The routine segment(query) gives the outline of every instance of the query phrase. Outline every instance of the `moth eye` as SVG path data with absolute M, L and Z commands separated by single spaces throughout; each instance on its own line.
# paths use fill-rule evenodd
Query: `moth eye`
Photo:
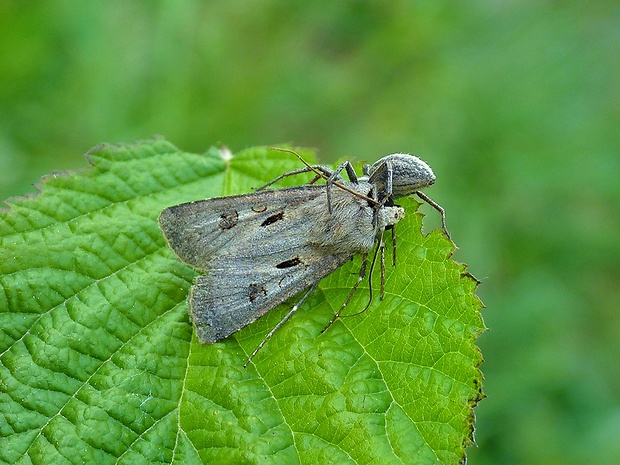
M 283 219 L 284 215 L 283 211 L 279 212 L 279 213 L 272 215 L 265 219 L 261 225 L 263 227 L 267 226 L 276 222 Z
M 302 263 L 298 256 L 294 258 L 289 260 L 287 260 L 276 265 L 276 268 L 282 269 L 291 267 L 296 266 Z

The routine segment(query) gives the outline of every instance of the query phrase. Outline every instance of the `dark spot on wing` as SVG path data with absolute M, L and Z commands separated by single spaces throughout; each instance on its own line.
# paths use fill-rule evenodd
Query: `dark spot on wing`
M 219 227 L 226 230 L 234 227 L 238 222 L 238 212 L 235 210 L 231 210 L 220 215 Z
M 251 283 L 249 287 L 249 296 L 250 302 L 252 302 L 258 298 L 260 296 L 266 296 L 267 292 L 265 288 L 261 285 L 257 283 Z
M 287 260 L 276 265 L 276 268 L 282 269 L 296 266 L 302 263 L 298 256 L 294 258 L 289 260 Z
M 283 211 L 279 212 L 279 213 L 272 215 L 265 219 L 261 225 L 262 226 L 264 227 L 283 219 L 284 213 Z

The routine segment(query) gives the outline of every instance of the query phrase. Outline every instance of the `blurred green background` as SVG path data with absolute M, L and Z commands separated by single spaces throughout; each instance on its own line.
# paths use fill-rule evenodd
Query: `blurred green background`
M 34 2 L 0 1 L 0 198 L 32 192 L 32 183 L 48 171 L 88 166 L 81 154 L 101 142 L 129 142 L 160 133 L 183 150 L 201 152 L 220 142 L 236 151 L 252 145 L 285 143 L 314 147 L 325 164 L 344 157 L 370 161 L 398 150 L 418 154 L 433 166 L 439 181 L 427 193 L 447 209 L 449 229 L 459 248 L 454 259 L 469 264 L 471 272 L 483 281 L 478 293 L 488 307 L 483 313 L 490 330 L 478 340 L 485 358 L 486 398 L 476 410 L 478 448 L 468 449 L 470 464 L 620 464 L 620 5 L 616 0 L 580 1 L 359 1 L 313 2 L 291 0 Z M 424 207 L 428 228 L 439 224 L 436 212 Z

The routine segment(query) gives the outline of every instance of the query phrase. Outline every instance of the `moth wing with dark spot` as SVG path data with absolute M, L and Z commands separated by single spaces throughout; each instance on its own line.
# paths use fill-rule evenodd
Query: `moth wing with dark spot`
M 325 187 L 313 185 L 288 188 L 284 197 L 281 191 L 261 191 L 249 194 L 203 200 L 170 207 L 163 211 L 158 221 L 170 246 L 181 260 L 205 274 L 197 278 L 190 292 L 189 301 L 190 312 L 201 343 L 214 343 L 241 329 L 289 298 L 315 283 L 339 267 L 352 257 L 354 253 L 316 243 L 316 232 L 322 225 L 311 219 L 312 212 L 316 212 L 317 204 L 327 213 Z
M 258 247 L 268 247 L 269 242 L 279 239 L 273 237 L 278 231 L 285 210 L 290 211 L 320 196 L 325 190 L 319 186 L 300 186 L 287 189 L 287 196 L 283 197 L 278 191 L 260 191 L 255 193 L 215 198 L 186 203 L 166 208 L 159 217 L 159 223 L 169 245 L 181 260 L 201 271 L 210 268 L 212 263 L 217 263 L 222 252 L 229 250 L 238 250 L 243 246 L 251 243 Z
M 206 271 L 204 276 L 198 277 L 190 293 L 189 302 L 191 314 L 200 341 L 204 343 L 213 343 L 225 338 L 254 321 L 289 298 L 312 285 L 338 268 L 353 256 L 349 254 L 330 255 L 320 253 L 307 244 L 300 244 L 285 250 L 274 241 L 270 244 L 266 244 L 259 261 L 250 256 L 236 256 L 233 261 L 222 255 L 218 261 L 218 265 Z

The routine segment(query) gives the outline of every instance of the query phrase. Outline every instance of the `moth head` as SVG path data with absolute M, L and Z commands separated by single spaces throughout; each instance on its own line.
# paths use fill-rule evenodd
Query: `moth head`
M 380 209 L 378 213 L 378 222 L 379 228 L 383 229 L 394 225 L 400 221 L 405 217 L 405 211 L 402 207 L 398 206 L 388 206 Z
M 432 170 L 429 165 L 417 157 L 412 155 L 400 153 L 396 153 L 387 156 L 380 159 L 371 166 L 366 167 L 365 171 L 369 177 L 369 181 L 377 186 L 378 191 L 390 195 L 390 194 L 395 198 L 411 195 L 419 190 L 434 184 L 436 178 Z M 392 180 L 391 192 L 385 192 L 388 187 L 388 181 L 390 173 Z

